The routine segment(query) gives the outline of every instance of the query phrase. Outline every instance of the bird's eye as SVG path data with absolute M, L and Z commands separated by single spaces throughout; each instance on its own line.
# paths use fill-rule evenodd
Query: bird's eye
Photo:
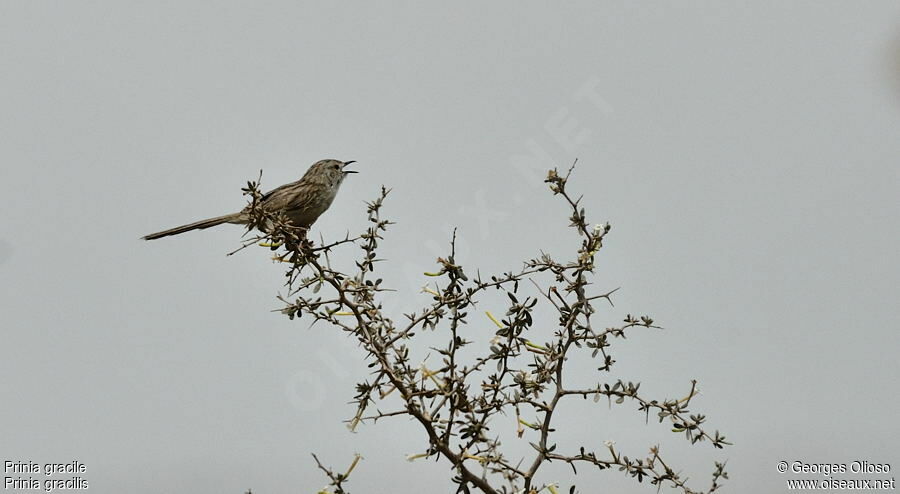
M 335 169 L 339 169 L 339 165 L 335 164 L 331 166 L 333 167 L 331 168 Z

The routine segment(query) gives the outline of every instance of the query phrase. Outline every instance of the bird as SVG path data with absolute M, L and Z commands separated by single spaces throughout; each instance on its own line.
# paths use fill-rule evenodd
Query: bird
M 331 159 L 324 159 L 313 164 L 299 180 L 278 187 L 262 195 L 258 204 L 270 212 L 281 212 L 288 218 L 293 226 L 308 228 L 329 208 L 346 176 L 358 171 L 347 170 L 346 166 L 356 162 Z M 143 240 L 152 240 L 183 233 L 194 230 L 204 229 L 228 223 L 246 225 L 250 220 L 249 205 L 241 211 L 198 221 L 143 236 Z

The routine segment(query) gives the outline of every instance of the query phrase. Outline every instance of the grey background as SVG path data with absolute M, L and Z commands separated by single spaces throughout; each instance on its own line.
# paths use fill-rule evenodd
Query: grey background
M 0 460 L 83 461 L 92 492 L 314 492 L 324 484 L 308 453 L 342 468 L 357 451 L 365 457 L 349 483 L 353 492 L 449 492 L 447 464 L 403 461 L 425 447 L 423 433 L 402 418 L 347 432 L 354 381 L 365 373 L 360 351 L 339 332 L 273 314 L 283 274 L 259 248 L 226 258 L 241 233 L 233 225 L 144 244 L 142 234 L 242 207 L 239 188 L 263 168 L 266 189 L 297 178 L 315 159 L 357 159 L 361 164 L 315 229 L 329 239 L 364 227 L 363 200 L 374 197 L 381 183 L 395 188 L 384 210 L 395 222 L 384 243 L 383 276 L 401 293 L 385 303 L 397 315 L 429 300 L 418 292 L 455 225 L 459 227 L 461 261 L 488 274 L 514 268 L 541 249 L 561 255 L 578 246 L 561 205 L 539 180 L 543 169 L 580 160 L 571 187 L 584 194 L 590 221 L 614 224 L 598 265 L 598 290 L 623 286 L 607 316 L 612 324 L 626 313 L 650 313 L 666 330 L 638 333 L 618 345 L 616 376 L 641 382 L 648 396 L 679 397 L 696 377 L 703 393 L 692 406 L 737 444 L 723 452 L 692 446 L 631 408 L 574 405 L 560 421 L 560 440 L 579 438 L 598 449 L 609 438 L 628 456 L 641 456 L 656 442 L 703 489 L 713 460 L 727 459 L 732 477 L 726 492 L 783 492 L 788 476 L 775 471 L 777 461 L 890 463 L 900 469 L 898 410 L 898 167 L 900 123 L 900 5 L 895 2 L 616 2 L 542 3 L 342 5 L 284 2 L 0 2 L 0 165 L 4 187 L 0 255 L 2 354 L 0 361 Z M 582 493 L 608 485 L 620 492 L 655 492 L 614 472 L 585 472 Z M 569 470 L 548 467 L 542 480 L 569 483 Z M 468 330 L 490 331 L 490 322 L 478 317 Z

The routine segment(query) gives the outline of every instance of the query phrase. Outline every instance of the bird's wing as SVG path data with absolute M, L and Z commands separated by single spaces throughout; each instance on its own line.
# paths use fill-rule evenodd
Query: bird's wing
M 263 194 L 260 199 L 263 204 L 266 204 L 281 195 L 285 189 L 288 189 L 299 185 L 300 181 L 295 181 L 283 185 L 269 191 Z
M 291 210 L 306 209 L 316 196 L 313 190 L 315 187 L 301 180 L 283 185 L 264 194 L 261 198 L 261 204 L 270 211 L 282 211 L 287 212 Z

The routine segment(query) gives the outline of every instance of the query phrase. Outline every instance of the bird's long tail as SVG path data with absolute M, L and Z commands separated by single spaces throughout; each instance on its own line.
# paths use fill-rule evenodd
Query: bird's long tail
M 145 240 L 153 240 L 168 236 L 175 235 L 194 230 L 210 228 L 225 223 L 245 223 L 241 213 L 234 213 L 232 214 L 206 219 L 154 233 L 141 237 Z

